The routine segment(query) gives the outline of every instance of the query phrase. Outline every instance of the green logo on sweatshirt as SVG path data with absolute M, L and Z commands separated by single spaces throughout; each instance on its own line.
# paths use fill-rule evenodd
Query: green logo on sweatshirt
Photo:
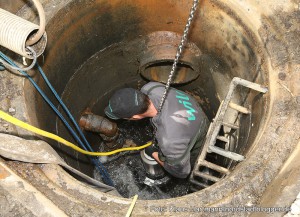
M 176 93 L 177 93 L 176 98 L 177 98 L 179 103 L 184 105 L 184 107 L 188 110 L 186 110 L 189 115 L 188 120 L 191 121 L 196 120 L 196 118 L 194 114 L 192 114 L 196 112 L 196 110 L 192 107 L 192 103 L 189 102 L 189 97 L 185 94 L 182 92 L 177 90 Z

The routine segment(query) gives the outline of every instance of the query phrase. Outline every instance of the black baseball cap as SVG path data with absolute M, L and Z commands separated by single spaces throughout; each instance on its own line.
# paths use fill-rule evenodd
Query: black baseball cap
M 140 114 L 141 110 L 144 106 L 143 105 L 145 94 L 141 92 L 138 90 L 131 88 L 122 88 L 124 89 L 117 90 L 110 99 L 109 101 L 109 105 L 105 108 L 104 112 L 109 118 L 114 119 L 131 118 L 133 115 Z

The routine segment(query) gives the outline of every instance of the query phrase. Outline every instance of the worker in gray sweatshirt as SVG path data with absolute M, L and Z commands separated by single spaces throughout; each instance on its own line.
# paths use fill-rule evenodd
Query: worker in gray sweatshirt
M 170 88 L 166 97 L 164 104 L 160 113 L 157 112 L 166 86 L 157 82 L 150 82 L 143 86 L 140 91 L 132 88 L 124 88 L 116 91 L 110 99 L 109 104 L 105 109 L 105 114 L 112 119 L 118 119 L 139 120 L 145 118 L 151 118 L 152 124 L 156 127 L 155 136 L 156 142 L 145 149 L 145 153 L 153 158 L 168 172 L 175 177 L 180 178 L 185 178 L 189 175 L 201 149 L 209 126 L 209 122 L 207 117 L 199 105 L 193 97 L 184 92 L 174 88 Z

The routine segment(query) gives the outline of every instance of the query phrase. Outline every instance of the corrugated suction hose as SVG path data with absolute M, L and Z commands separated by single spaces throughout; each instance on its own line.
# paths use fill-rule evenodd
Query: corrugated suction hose
M 39 16 L 40 24 L 38 32 L 33 35 L 26 41 L 26 45 L 29 46 L 34 44 L 40 40 L 45 32 L 45 28 L 46 24 L 45 14 L 43 8 L 41 4 L 38 0 L 31 0 L 34 2 L 35 6 L 37 9 Z
M 45 20 L 43 12 L 41 12 L 41 7 L 38 7 L 39 14 L 40 16 L 41 28 L 37 25 L 26 20 L 11 13 L 0 8 L 0 45 L 5 47 L 25 57 L 30 59 L 34 59 L 31 52 L 28 51 L 27 46 L 30 45 L 35 52 L 37 56 L 41 55 L 44 51 L 46 46 L 47 40 L 45 29 Z M 34 33 L 37 32 L 37 34 Z

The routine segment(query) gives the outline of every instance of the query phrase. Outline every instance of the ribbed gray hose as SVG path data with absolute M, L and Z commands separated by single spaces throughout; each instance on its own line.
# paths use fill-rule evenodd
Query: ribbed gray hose
M 38 41 L 40 40 L 40 39 L 43 35 L 45 31 L 46 22 L 44 10 L 41 4 L 38 0 L 31 0 L 34 2 L 35 6 L 37 9 L 39 16 L 40 24 L 38 32 L 36 33 L 31 37 L 27 40 L 26 45 L 27 46 L 33 45 L 34 44 Z
M 28 52 L 27 45 L 27 40 L 30 41 L 29 44 L 37 43 L 32 46 L 33 50 L 34 49 L 37 56 L 41 55 L 45 49 L 46 43 L 45 23 L 45 19 L 44 12 L 42 7 L 38 1 L 34 0 L 39 12 L 40 17 L 41 27 L 22 18 L 0 8 L 0 45 L 5 47 L 29 59 L 33 59 L 32 53 Z M 30 34 L 34 36 L 29 39 Z M 37 31 L 36 35 L 33 33 Z

